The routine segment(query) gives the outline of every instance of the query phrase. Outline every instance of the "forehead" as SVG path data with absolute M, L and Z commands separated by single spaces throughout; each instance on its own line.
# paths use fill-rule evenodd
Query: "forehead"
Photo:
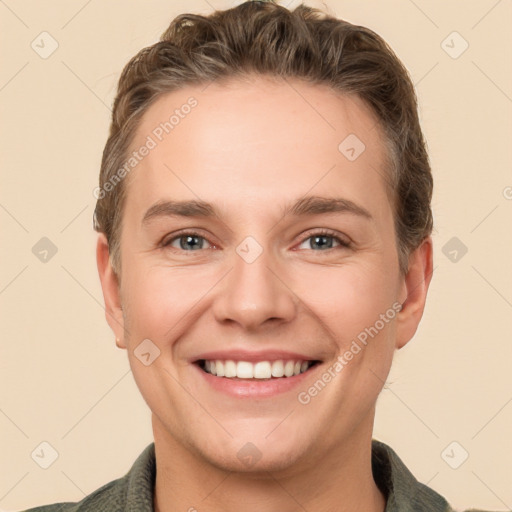
M 264 195 L 269 201 L 278 201 L 284 196 L 300 196 L 315 188 L 315 192 L 330 191 L 341 188 L 350 195 L 355 189 L 371 185 L 381 196 L 385 189 L 385 165 L 386 157 L 380 125 L 370 108 L 358 96 L 341 94 L 324 85 L 315 85 L 296 80 L 254 76 L 196 86 L 188 86 L 161 96 L 143 115 L 131 145 L 131 151 L 137 151 L 144 146 L 150 147 L 130 174 L 128 182 L 128 200 L 139 203 L 149 196 L 156 200 L 165 190 L 190 197 L 206 195 L 215 200 L 226 201 L 226 186 L 245 193 L 229 196 L 230 201 L 239 200 L 241 206 L 252 197 Z

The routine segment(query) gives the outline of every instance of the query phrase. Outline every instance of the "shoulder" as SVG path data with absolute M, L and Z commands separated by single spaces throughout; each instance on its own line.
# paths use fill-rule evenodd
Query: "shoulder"
M 108 510 L 113 512 L 118 510 L 122 510 L 122 503 L 123 493 L 126 488 L 126 479 L 124 477 L 108 483 L 87 496 L 82 500 L 78 502 L 67 502 L 51 504 L 28 509 L 22 512 L 72 512 L 99 511 Z
M 136 505 L 135 510 L 143 512 L 152 510 L 154 482 L 156 471 L 154 446 L 152 442 L 139 456 L 130 469 L 125 475 L 102 486 L 78 502 L 65 502 L 46 505 L 24 510 L 23 512 L 121 512 L 125 510 L 127 504 Z
M 391 447 L 375 439 L 372 439 L 372 468 L 374 479 L 378 486 L 386 497 L 387 501 L 385 512 L 403 512 L 411 510 L 418 512 L 456 512 L 445 498 L 429 487 L 418 481 Z M 476 509 L 470 509 L 463 512 L 492 512 Z

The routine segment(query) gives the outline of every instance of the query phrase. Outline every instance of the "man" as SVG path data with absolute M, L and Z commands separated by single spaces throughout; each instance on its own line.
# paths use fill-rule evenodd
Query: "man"
M 391 448 L 372 438 L 376 401 L 389 372 L 394 352 L 412 339 L 421 319 L 432 274 L 432 177 L 418 117 L 414 89 L 404 67 L 382 39 L 374 33 L 301 5 L 292 12 L 271 2 L 250 2 L 209 16 L 183 15 L 174 20 L 158 43 L 141 51 L 127 66 L 120 77 L 110 133 L 103 156 L 95 219 L 98 232 L 97 259 L 108 322 L 115 334 L 117 346 L 126 349 L 135 380 L 152 413 L 154 439 L 124 478 L 111 482 L 76 504 L 55 505 L 32 510 L 93 511 L 281 511 L 452 511 L 445 499 L 415 479 Z

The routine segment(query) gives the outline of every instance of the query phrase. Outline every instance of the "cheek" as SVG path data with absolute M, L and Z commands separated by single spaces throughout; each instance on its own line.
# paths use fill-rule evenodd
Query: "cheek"
M 371 326 L 379 319 L 379 315 L 390 309 L 394 301 L 394 290 L 390 278 L 381 272 L 376 266 L 356 264 L 346 264 L 338 267 L 319 267 L 315 269 L 309 269 L 309 273 L 301 273 L 294 281 L 292 288 L 299 298 L 325 327 L 335 334 L 339 344 L 343 345 L 355 338 L 367 327 Z
M 166 267 L 161 265 L 157 266 L 146 267 L 135 261 L 131 261 L 132 267 L 124 285 L 124 300 L 130 313 L 128 320 L 130 332 L 138 337 L 149 338 L 159 345 L 176 336 L 181 326 L 185 326 L 188 322 L 200 309 L 208 290 L 212 289 L 218 280 L 218 276 L 210 271 L 196 267 Z

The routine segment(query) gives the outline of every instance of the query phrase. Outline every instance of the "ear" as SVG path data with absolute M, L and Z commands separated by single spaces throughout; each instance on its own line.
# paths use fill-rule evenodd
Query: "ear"
M 100 233 L 98 238 L 96 252 L 97 265 L 105 304 L 105 313 L 106 319 L 116 338 L 116 343 L 119 348 L 126 348 L 124 337 L 124 320 L 122 311 L 120 287 L 118 278 L 111 266 L 108 243 L 105 234 Z
M 400 349 L 407 344 L 414 335 L 423 315 L 428 289 L 431 281 L 433 270 L 433 248 L 432 239 L 429 235 L 422 243 L 409 257 L 409 268 L 407 273 L 402 279 L 401 297 L 402 309 L 397 316 L 397 325 L 396 348 Z

